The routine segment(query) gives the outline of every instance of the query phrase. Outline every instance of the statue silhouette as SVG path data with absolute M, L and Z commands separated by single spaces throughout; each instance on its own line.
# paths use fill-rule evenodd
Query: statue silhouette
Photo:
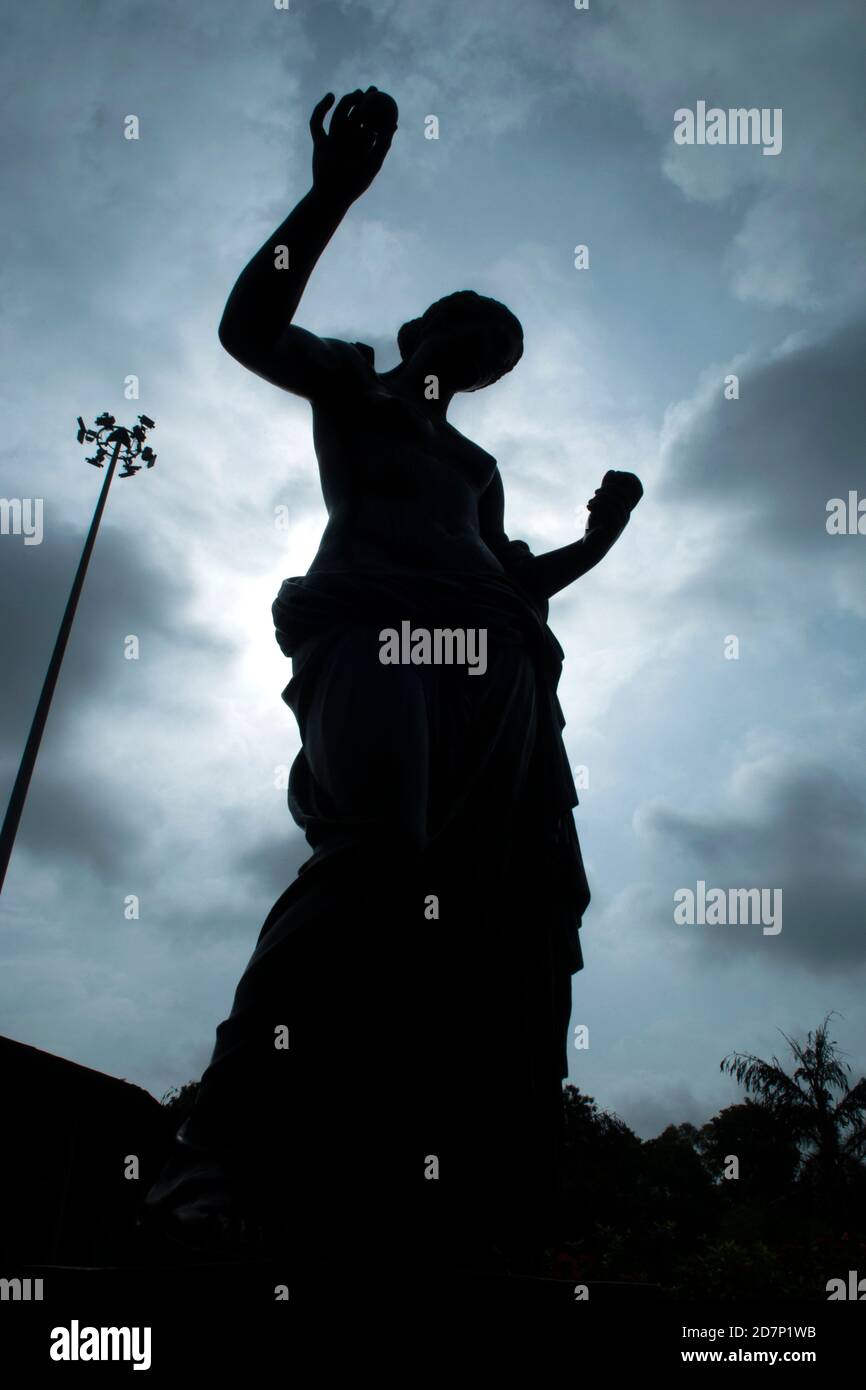
M 634 474 L 608 471 L 590 502 L 585 535 L 544 556 L 505 534 L 503 486 L 495 459 L 447 422 L 454 393 L 479 390 L 512 369 L 523 354 L 522 326 L 504 305 L 468 290 L 446 296 L 399 330 L 400 365 L 379 374 L 370 346 L 317 337 L 292 322 L 310 274 L 341 219 L 378 173 L 398 125 L 395 101 L 372 87 L 343 96 L 324 129 L 331 93 L 313 110 L 313 187 L 244 269 L 230 294 L 218 334 L 228 353 L 267 381 L 309 400 L 328 523 L 308 573 L 285 581 L 272 607 L 277 639 L 293 666 L 284 698 L 297 718 L 303 745 L 290 774 L 289 807 L 314 851 L 270 913 L 223 1024 L 194 1108 L 144 1209 L 144 1224 L 199 1250 L 292 1250 L 301 1269 L 319 1268 L 333 1244 L 352 1251 L 352 1266 L 532 1269 L 555 1230 L 559 1132 L 573 973 L 583 967 L 578 931 L 589 895 L 572 814 L 577 798 L 562 739 L 563 718 L 556 692 L 564 653 L 547 625 L 548 599 L 597 564 L 621 533 L 643 489 Z M 468 634 L 483 635 L 484 663 L 461 660 Z

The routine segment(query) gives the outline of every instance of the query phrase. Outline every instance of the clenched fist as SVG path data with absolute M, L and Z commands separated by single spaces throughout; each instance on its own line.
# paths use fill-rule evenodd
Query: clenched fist
M 623 471 L 607 470 L 600 485 L 587 504 L 590 515 L 586 530 L 591 530 L 600 526 L 625 526 L 633 509 L 643 495 L 643 486 L 635 474 Z
M 342 97 L 334 109 L 327 133 L 324 128 L 324 116 L 334 101 L 334 93 L 329 93 L 318 102 L 312 114 L 310 128 L 313 139 L 313 184 L 319 191 L 348 204 L 358 198 L 370 185 L 381 167 L 397 127 L 398 109 L 393 97 L 370 86 L 364 93 L 359 89 Z

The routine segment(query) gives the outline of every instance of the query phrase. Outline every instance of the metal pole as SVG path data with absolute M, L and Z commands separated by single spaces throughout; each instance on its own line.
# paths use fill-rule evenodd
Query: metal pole
M 60 627 L 18 772 L 0 833 L 0 892 L 3 886 L 17 831 L 51 703 L 94 544 L 123 442 L 122 437 L 118 437 L 111 455 L 111 461 L 100 494 Z

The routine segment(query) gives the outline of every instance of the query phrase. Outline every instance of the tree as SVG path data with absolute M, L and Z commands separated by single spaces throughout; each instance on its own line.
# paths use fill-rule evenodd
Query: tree
M 569 1084 L 563 1089 L 564 1121 L 563 1170 L 564 1178 L 564 1198 L 572 1233 L 589 1231 L 597 1222 L 623 1222 L 635 1206 L 641 1167 L 641 1141 L 618 1116 L 600 1109 L 593 1098 Z
M 710 1184 L 710 1179 L 698 1153 L 699 1133 L 693 1124 L 685 1122 L 678 1125 L 669 1124 L 660 1135 L 644 1142 L 642 1148 L 645 1173 L 653 1200 L 685 1202 L 706 1197 Z
M 774 1201 L 791 1189 L 801 1163 L 798 1141 L 790 1132 L 781 1131 L 776 1116 L 768 1106 L 748 1099 L 744 1102 L 726 1107 L 701 1128 L 698 1141 L 705 1167 L 728 1197 Z M 738 1181 L 724 1182 L 725 1170 L 732 1155 L 739 1159 Z
M 192 1110 L 198 1093 L 200 1082 L 192 1080 L 180 1087 L 173 1086 L 163 1095 L 161 1103 L 167 1112 L 171 1115 L 172 1121 L 176 1128 L 188 1117 Z
M 841 1061 L 837 1042 L 829 1038 L 829 1013 L 803 1045 L 783 1034 L 797 1064 L 790 1076 L 775 1055 L 770 1063 L 751 1054 L 732 1053 L 722 1060 L 720 1069 L 735 1077 L 748 1093 L 755 1094 L 770 1111 L 782 1132 L 798 1143 L 801 1157 L 800 1177 L 827 1194 L 841 1191 L 853 1180 L 862 1181 L 866 1141 L 866 1078 L 861 1077 L 852 1089 L 848 1082 L 849 1065 Z

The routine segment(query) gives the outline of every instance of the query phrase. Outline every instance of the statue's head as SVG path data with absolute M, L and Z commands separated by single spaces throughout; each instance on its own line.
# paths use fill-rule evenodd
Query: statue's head
M 449 295 L 433 303 L 422 316 L 404 323 L 398 333 L 398 346 L 403 361 L 407 361 L 420 351 L 424 353 L 425 364 L 451 391 L 473 391 L 494 383 L 514 367 L 523 354 L 523 332 L 519 319 L 498 301 L 467 289 Z

